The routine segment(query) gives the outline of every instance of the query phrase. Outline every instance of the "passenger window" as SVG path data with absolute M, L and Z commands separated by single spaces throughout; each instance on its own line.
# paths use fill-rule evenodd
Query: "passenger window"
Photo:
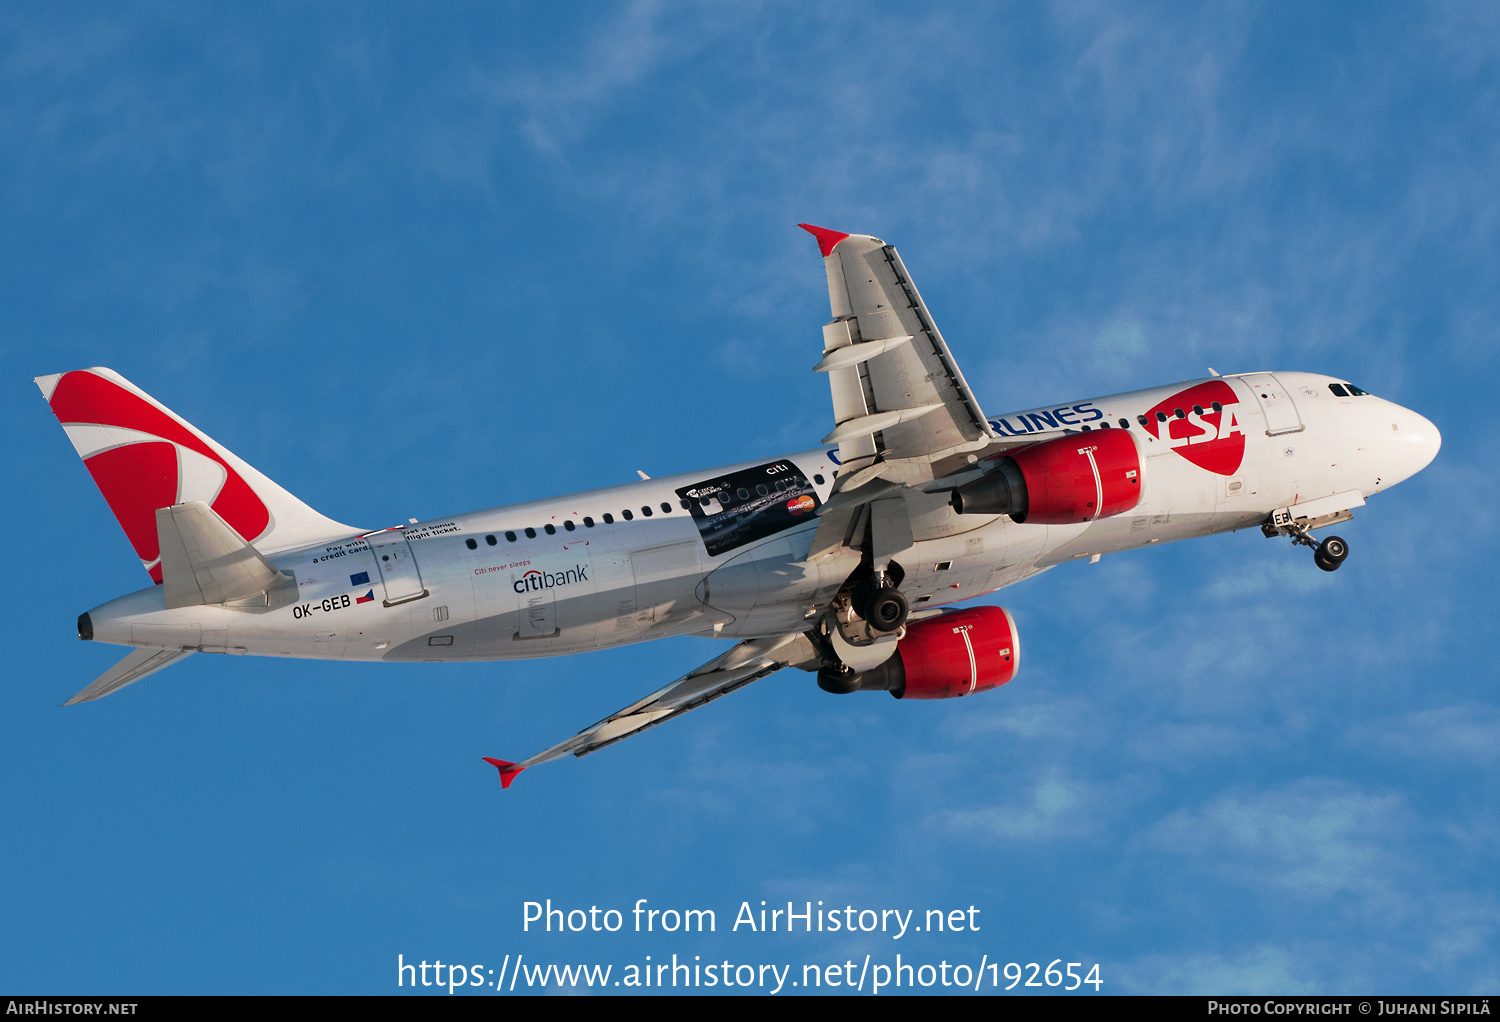
M 1185 413 L 1183 409 L 1177 407 L 1174 411 L 1175 417 L 1179 419 L 1185 419 Z
M 685 498 L 681 498 L 679 502 L 682 509 L 686 510 L 690 510 L 692 505 L 690 501 Z
M 485 537 L 487 545 L 493 546 L 497 545 L 497 540 L 495 536 L 491 534 Z
M 1100 424 L 1100 429 L 1107 429 L 1111 428 L 1111 424 L 1106 420 Z
M 477 542 L 472 538 L 470 538 L 465 541 L 468 548 L 472 550 L 477 549 Z
M 595 524 L 593 518 L 586 515 L 583 519 L 583 523 L 586 528 L 592 528 Z
M 710 506 L 711 502 L 710 498 L 706 496 L 700 498 L 700 502 L 701 506 L 706 507 Z
M 652 508 L 648 505 L 644 505 L 641 509 L 643 516 L 647 517 L 651 517 L 653 513 Z
M 528 539 L 535 539 L 537 534 L 535 529 L 532 527 L 528 527 L 523 530 Z
M 1203 407 L 1195 404 L 1192 409 L 1194 413 L 1201 416 L 1204 412 Z
M 814 479 L 815 484 L 819 485 L 823 485 L 825 481 L 824 475 L 820 474 L 815 474 Z
M 737 496 L 742 500 L 748 499 L 750 495 L 748 490 L 744 488 L 739 488 L 737 491 Z
M 1165 412 L 1158 411 L 1156 415 L 1157 421 L 1160 423 L 1167 421 L 1167 416 Z
M 1122 417 L 1119 421 L 1120 428 L 1128 429 L 1130 425 L 1129 420 Z
M 1328 386 L 1330 390 L 1335 396 L 1344 397 L 1348 397 L 1349 395 L 1341 384 L 1337 383 L 1333 383 Z
M 670 502 L 663 501 L 660 506 L 664 513 L 670 513 L 672 509 Z
M 759 496 L 766 496 L 769 492 L 767 487 L 763 484 L 758 484 L 756 487 L 756 491 Z
M 1214 412 L 1222 412 L 1223 408 L 1222 403 L 1215 401 L 1210 405 Z
M 1148 424 L 1148 418 L 1143 414 L 1138 416 L 1138 421 L 1140 425 L 1145 426 Z
M 1083 425 L 1082 430 L 1085 431 L 1092 431 L 1092 427 L 1088 425 Z
M 630 509 L 624 509 L 622 512 L 622 517 L 627 521 L 633 520 L 633 515 Z
M 569 532 L 574 531 L 576 527 L 571 519 L 564 521 L 564 529 Z
M 512 531 L 508 531 L 504 533 L 504 534 L 508 542 L 516 542 L 517 538 L 516 533 Z
M 549 535 L 554 535 L 556 532 L 556 528 L 551 524 L 549 523 L 544 526 L 544 531 Z
M 611 513 L 605 513 L 603 516 L 603 522 L 606 524 L 613 524 L 614 519 Z

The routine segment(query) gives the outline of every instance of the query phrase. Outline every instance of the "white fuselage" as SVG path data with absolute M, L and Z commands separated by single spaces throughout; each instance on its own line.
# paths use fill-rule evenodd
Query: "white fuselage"
M 90 611 L 95 639 L 119 644 L 323 659 L 426 661 L 515 659 L 570 653 L 679 634 L 742 638 L 802 631 L 838 589 L 859 558 L 807 559 L 822 507 L 840 470 L 833 451 L 820 450 L 454 516 L 309 547 L 264 552 L 273 565 L 297 581 L 298 599 L 273 608 L 188 607 L 167 611 L 160 584 L 119 598 Z M 1126 421 L 1139 446 L 1142 490 L 1140 504 L 1118 516 L 1068 525 L 1016 524 L 1007 516 L 956 515 L 944 493 L 907 492 L 915 544 L 899 558 L 906 575 L 900 586 L 914 608 L 942 606 L 990 593 L 1062 562 L 1262 524 L 1274 509 L 1352 491 L 1366 497 L 1415 474 L 1434 457 L 1440 439 L 1433 425 L 1417 413 L 1371 395 L 1339 397 L 1329 389 L 1333 378 L 1297 372 L 1221 378 L 1239 400 L 1215 427 L 1187 408 L 1181 424 L 1152 436 L 1137 420 L 1162 402 L 1211 381 L 1201 380 L 992 418 L 1000 435 L 1037 434 L 1037 440 Z M 1229 445 L 1236 429 L 1245 437 L 1238 465 L 1204 468 L 1184 453 L 1209 442 Z M 1285 394 L 1268 405 L 1251 385 L 1259 379 L 1279 383 Z

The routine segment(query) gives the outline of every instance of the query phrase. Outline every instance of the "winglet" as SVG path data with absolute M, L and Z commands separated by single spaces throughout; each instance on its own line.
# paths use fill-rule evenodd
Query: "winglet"
M 515 777 L 526 768 L 518 767 L 513 763 L 489 757 L 483 757 L 484 761 L 494 766 L 498 769 L 503 789 L 508 789 Z
M 799 223 L 798 226 L 811 234 L 817 239 L 821 254 L 825 258 L 829 256 L 837 245 L 851 235 L 804 223 Z

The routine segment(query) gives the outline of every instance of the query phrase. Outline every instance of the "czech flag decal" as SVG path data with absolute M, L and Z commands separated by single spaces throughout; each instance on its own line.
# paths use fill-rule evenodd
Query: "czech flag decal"
M 358 596 L 355 601 L 356 604 L 361 604 L 374 601 L 373 589 L 372 589 L 363 596 Z

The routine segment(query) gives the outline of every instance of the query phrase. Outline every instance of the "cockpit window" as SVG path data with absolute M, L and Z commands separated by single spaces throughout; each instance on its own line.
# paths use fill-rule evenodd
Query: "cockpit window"
M 1330 391 L 1336 396 L 1343 397 L 1349 396 L 1342 384 L 1336 383 L 1329 384 Z
M 1368 396 L 1369 393 L 1351 384 L 1344 384 L 1351 396 Z

